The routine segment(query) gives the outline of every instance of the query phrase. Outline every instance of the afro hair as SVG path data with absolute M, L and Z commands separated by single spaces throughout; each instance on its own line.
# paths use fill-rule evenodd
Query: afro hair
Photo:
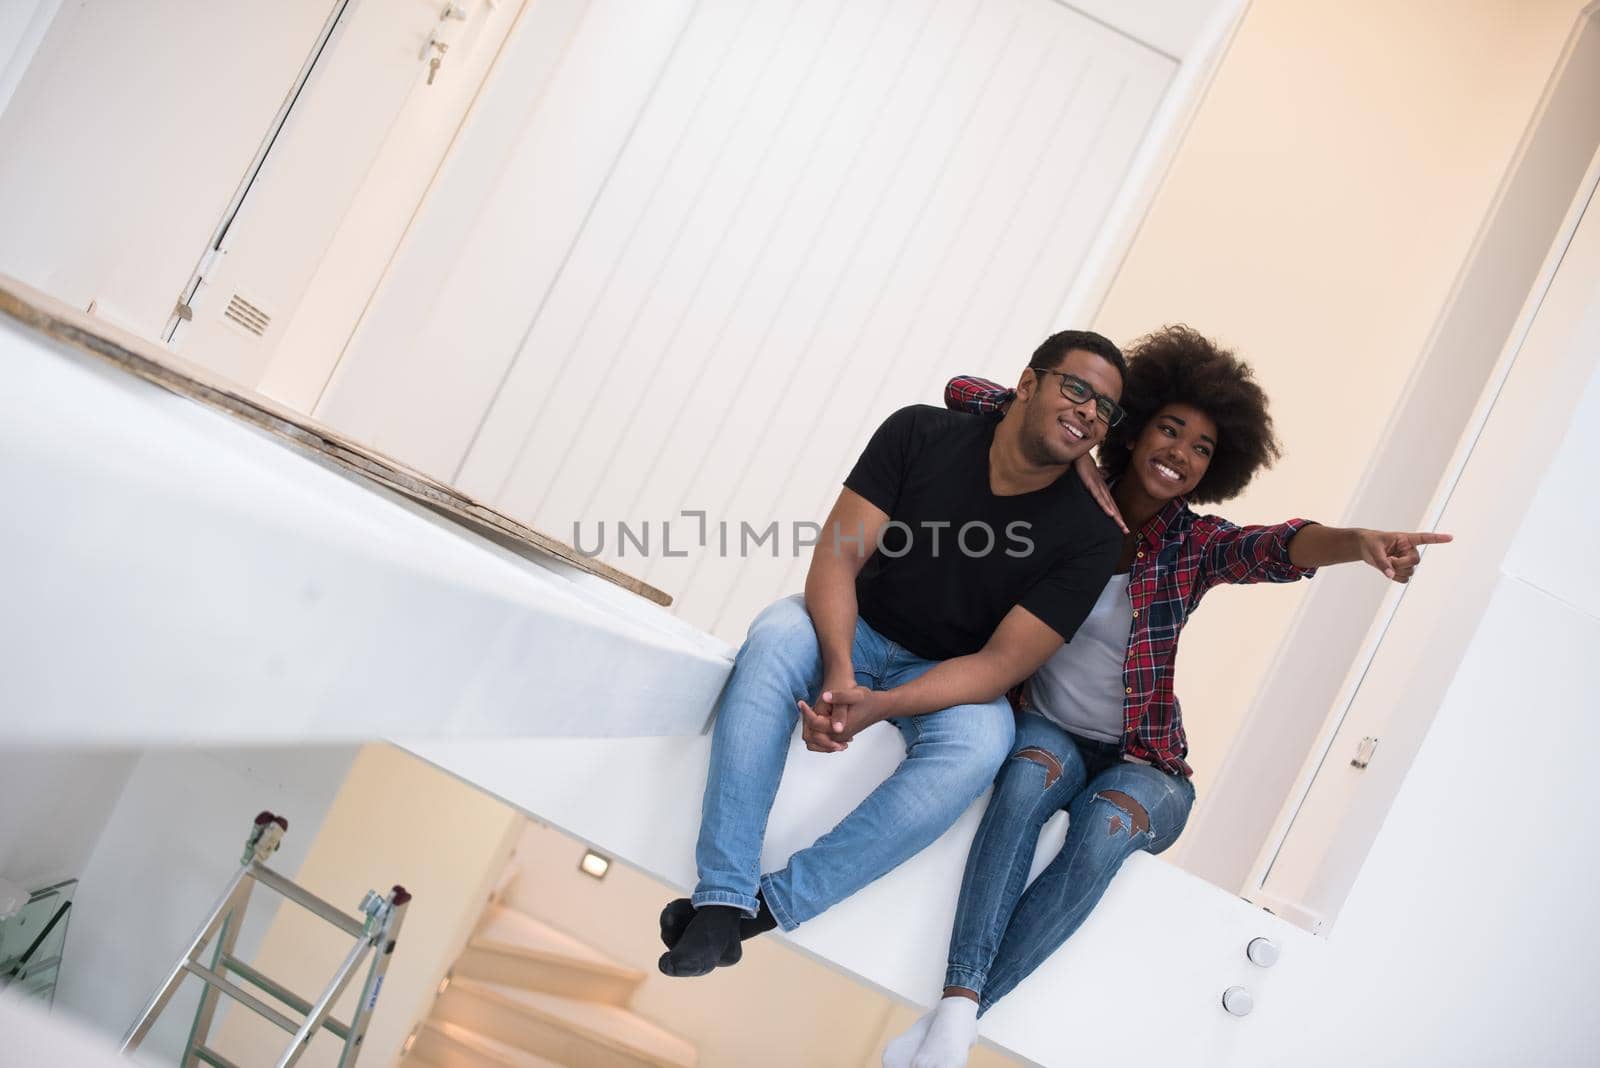
M 1272 464 L 1282 453 L 1274 433 L 1265 393 L 1255 381 L 1251 367 L 1189 326 L 1172 324 L 1138 339 L 1126 351 L 1128 366 L 1121 403 L 1127 414 L 1119 425 L 1111 429 L 1100 449 L 1101 465 L 1109 478 L 1121 475 L 1129 462 L 1132 447 L 1152 417 L 1168 404 L 1183 403 L 1205 412 L 1218 426 L 1218 443 L 1208 469 L 1188 499 L 1196 503 L 1214 503 L 1228 500 L 1241 493 L 1259 470 Z

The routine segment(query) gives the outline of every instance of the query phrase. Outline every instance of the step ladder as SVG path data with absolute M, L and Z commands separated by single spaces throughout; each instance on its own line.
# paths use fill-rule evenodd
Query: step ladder
M 266 867 L 263 861 L 276 851 L 289 823 L 282 817 L 264 811 L 255 818 L 239 868 L 222 893 L 216 905 L 124 1039 L 121 1049 L 124 1054 L 137 1050 L 187 974 L 195 976 L 206 984 L 179 1066 L 193 1068 L 202 1063 L 218 1068 L 238 1068 L 206 1044 L 221 993 L 269 1020 L 293 1036 L 286 1051 L 275 1062 L 276 1068 L 295 1066 L 319 1030 L 325 1028 L 344 1042 L 338 1068 L 350 1068 L 355 1064 L 412 895 L 397 884 L 386 897 L 370 890 L 361 905 L 362 920 L 353 917 Z M 233 955 L 253 887 L 257 882 L 354 937 L 357 941 L 315 1003 L 304 1000 Z M 353 1018 L 346 1024 L 330 1017 L 330 1010 L 370 951 L 374 954 Z M 297 1021 L 228 978 L 230 972 L 298 1012 L 304 1019 Z M 200 962 L 203 949 L 220 930 L 209 966 Z

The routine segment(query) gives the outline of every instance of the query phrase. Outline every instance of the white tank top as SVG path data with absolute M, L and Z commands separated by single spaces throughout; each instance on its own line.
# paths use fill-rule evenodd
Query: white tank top
M 1072 639 L 1060 649 L 1034 675 L 1028 688 L 1033 708 L 1071 733 L 1106 742 L 1120 743 L 1124 732 L 1124 701 L 1123 668 L 1132 627 L 1132 607 L 1128 592 L 1129 573 L 1112 575 L 1089 614 Z

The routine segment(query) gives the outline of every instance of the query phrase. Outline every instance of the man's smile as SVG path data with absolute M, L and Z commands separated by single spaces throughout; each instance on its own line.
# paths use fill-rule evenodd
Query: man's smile
M 1088 439 L 1090 435 L 1087 428 L 1081 426 L 1066 417 L 1062 417 L 1057 421 L 1067 432 L 1069 437 L 1076 442 Z

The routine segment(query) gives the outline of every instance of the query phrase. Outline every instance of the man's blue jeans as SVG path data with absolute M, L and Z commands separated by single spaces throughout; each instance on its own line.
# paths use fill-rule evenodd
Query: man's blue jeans
M 1194 790 L 1188 779 L 1145 765 L 1122 761 L 1116 745 L 1078 739 L 1038 714 L 1018 714 L 1014 749 L 996 779 L 994 791 L 970 851 L 954 923 L 945 984 L 977 992 L 983 1012 L 1011 990 L 1072 935 L 1097 904 L 1126 857 L 1140 850 L 1158 854 L 1178 840 L 1193 804 Z M 1042 825 L 1062 807 L 1069 810 L 1069 831 L 1059 853 L 1023 893 Z
M 692 903 L 733 905 L 755 916 L 758 888 L 777 922 L 790 931 L 900 865 L 939 837 L 986 789 L 1013 746 L 1014 716 L 1004 699 L 892 721 L 904 737 L 908 754 L 894 773 L 817 843 L 793 855 L 781 871 L 760 875 L 760 851 L 799 715 L 796 701 L 814 702 L 821 683 L 821 657 L 815 629 L 799 595 L 770 604 L 754 621 L 718 705 L 696 857 L 699 877 Z M 858 620 L 852 654 L 857 684 L 887 690 L 916 678 L 938 662 L 914 655 Z M 849 759 L 846 754 L 815 759 Z

